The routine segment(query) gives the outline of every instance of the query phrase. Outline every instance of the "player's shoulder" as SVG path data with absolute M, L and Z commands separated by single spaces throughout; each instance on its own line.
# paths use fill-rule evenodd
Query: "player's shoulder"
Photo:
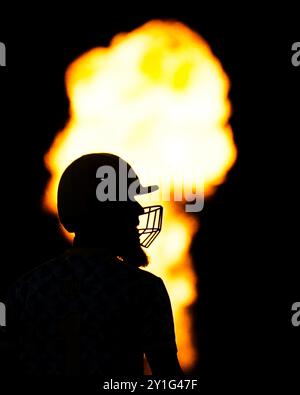
M 152 292 L 156 290 L 159 291 L 164 285 L 163 280 L 158 276 L 147 270 L 139 268 L 130 268 L 130 271 L 134 272 L 136 276 L 133 276 L 136 280 L 139 285 L 139 288 L 143 288 L 146 293 L 151 289 Z
M 14 285 L 14 289 L 17 290 L 29 288 L 32 289 L 37 287 L 47 281 L 51 276 L 55 275 L 55 267 L 57 271 L 62 261 L 64 260 L 64 254 L 60 255 L 47 260 L 41 264 L 35 267 L 21 276 L 17 279 Z
M 160 277 L 147 270 L 142 269 L 138 268 L 139 273 L 140 277 L 146 281 L 154 283 L 159 283 L 163 280 Z
M 138 269 L 141 274 L 142 277 L 147 281 L 149 281 L 155 283 L 159 283 L 163 280 L 162 279 L 153 273 L 152 273 L 147 270 L 141 269 L 140 268 Z

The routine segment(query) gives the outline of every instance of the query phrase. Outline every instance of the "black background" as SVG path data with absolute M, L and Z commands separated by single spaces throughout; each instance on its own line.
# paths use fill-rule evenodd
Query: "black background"
M 46 8 L 38 17 L 33 14 L 17 22 L 10 14 L 11 22 L 2 12 L 0 28 L 0 40 L 7 45 L 7 67 L 0 68 L 1 194 L 1 249 L 0 284 L 2 292 L 19 275 L 61 251 L 67 245 L 58 232 L 56 220 L 41 211 L 41 197 L 49 175 L 43 164 L 43 156 L 50 146 L 57 131 L 63 127 L 68 117 L 68 104 L 64 84 L 64 71 L 70 62 L 87 50 L 96 46 L 107 46 L 114 35 L 122 31 L 130 31 L 153 18 L 176 19 L 185 23 L 204 37 L 220 60 L 231 81 L 230 98 L 233 106 L 232 125 L 238 150 L 238 158 L 225 183 L 206 204 L 204 211 L 200 213 L 201 231 L 196 235 L 192 249 L 199 280 L 200 297 L 193 309 L 200 358 L 194 372 L 212 389 L 217 385 L 242 392 L 251 385 L 258 390 L 265 386 L 296 384 L 300 353 L 299 340 L 300 330 L 291 326 L 291 305 L 300 299 L 299 278 L 297 197 L 298 193 L 298 149 L 300 85 L 300 69 L 291 65 L 291 47 L 293 42 L 300 41 L 300 30 L 292 16 L 293 10 L 287 15 L 267 13 L 263 15 L 259 9 L 251 12 L 245 7 L 243 12 L 231 13 L 196 11 L 186 15 L 182 13 L 166 14 L 150 12 L 144 15 L 118 15 L 90 10 L 77 17 L 47 16 Z

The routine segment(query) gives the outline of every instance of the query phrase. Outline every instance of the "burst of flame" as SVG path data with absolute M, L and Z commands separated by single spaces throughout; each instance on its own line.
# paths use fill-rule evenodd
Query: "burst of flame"
M 45 192 L 44 205 L 50 211 L 56 214 L 56 192 L 59 179 L 64 169 L 76 158 L 89 152 L 111 152 L 122 157 L 131 164 L 145 184 L 159 183 L 162 188 L 172 180 L 174 187 L 179 184 L 184 186 L 205 183 L 205 195 L 213 193 L 216 186 L 223 182 L 228 171 L 235 161 L 236 151 L 228 119 L 230 115 L 230 104 L 228 100 L 229 81 L 220 64 L 205 41 L 197 34 L 179 22 L 151 21 L 130 33 L 117 35 L 108 48 L 95 48 L 81 56 L 69 66 L 66 75 L 66 83 L 70 104 L 70 118 L 64 130 L 58 134 L 45 158 L 45 163 L 51 173 L 51 178 Z M 152 263 L 149 269 L 164 279 L 171 298 L 174 313 L 179 357 L 182 365 L 186 370 L 192 367 L 197 357 L 192 334 L 192 318 L 186 309 L 196 300 L 196 277 L 193 270 L 189 249 L 193 237 L 199 225 L 193 216 L 184 213 L 183 206 L 178 203 L 159 202 L 160 197 L 156 194 L 157 202 L 164 206 L 165 214 L 162 233 L 148 251 Z M 147 205 L 147 197 L 141 201 Z

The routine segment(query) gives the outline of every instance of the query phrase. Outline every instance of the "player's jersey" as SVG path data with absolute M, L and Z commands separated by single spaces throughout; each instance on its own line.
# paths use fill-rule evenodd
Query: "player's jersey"
M 102 250 L 73 248 L 61 256 L 42 265 L 18 280 L 11 293 L 8 309 L 8 330 L 13 332 L 18 344 L 21 373 L 36 375 L 93 375 L 98 376 L 143 375 L 143 354 L 150 350 L 167 348 L 177 351 L 176 346 L 172 313 L 169 297 L 163 282 L 159 277 L 140 269 L 132 267 Z

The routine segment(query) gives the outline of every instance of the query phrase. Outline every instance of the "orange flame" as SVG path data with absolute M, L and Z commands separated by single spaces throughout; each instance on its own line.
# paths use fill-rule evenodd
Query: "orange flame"
M 236 150 L 228 121 L 231 109 L 228 99 L 229 81 L 220 64 L 205 41 L 197 34 L 179 22 L 165 22 L 156 20 L 150 22 L 128 34 L 120 34 L 115 37 L 108 48 L 94 48 L 70 64 L 66 74 L 66 84 L 71 107 L 69 120 L 64 130 L 58 134 L 45 158 L 45 162 L 52 175 L 45 192 L 44 201 L 45 208 L 56 214 L 56 192 L 60 176 L 69 163 L 81 155 L 92 152 L 110 152 L 121 156 L 131 164 L 145 184 L 160 184 L 162 189 L 167 185 L 196 187 L 204 181 L 206 196 L 214 192 L 216 186 L 223 182 L 236 157 Z M 193 237 L 199 226 L 194 217 L 184 212 L 182 204 L 175 202 L 166 203 L 161 196 L 155 195 L 158 203 L 164 206 L 165 214 L 162 233 L 148 251 L 151 261 L 150 270 L 164 279 L 172 302 L 180 361 L 184 369 L 191 369 L 197 358 L 192 332 L 192 318 L 186 310 L 196 299 L 196 277 L 193 271 L 189 248 Z M 141 203 L 146 204 L 149 197 L 143 197 Z

